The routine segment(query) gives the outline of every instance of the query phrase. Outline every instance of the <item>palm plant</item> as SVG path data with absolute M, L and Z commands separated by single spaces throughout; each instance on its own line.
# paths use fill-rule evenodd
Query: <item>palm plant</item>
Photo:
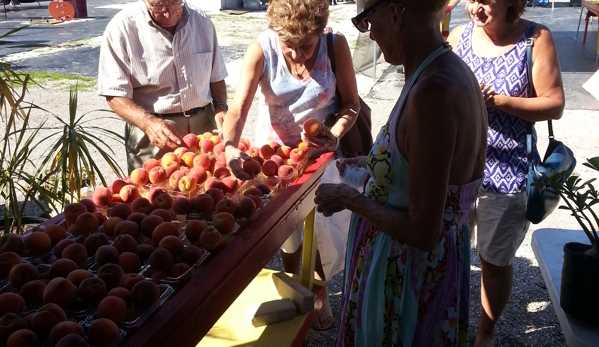
M 592 184 L 597 178 L 593 178 L 583 182 L 582 178 L 578 175 L 573 175 L 567 178 L 568 172 L 561 172 L 548 175 L 544 175 L 548 186 L 552 187 L 560 196 L 565 204 L 559 207 L 561 209 L 569 210 L 589 239 L 592 247 L 584 253 L 599 260 L 599 212 L 596 207 L 599 202 L 599 192 Z M 599 172 L 599 157 L 589 158 L 583 165 L 590 168 L 595 171 Z
M 4 203 L 2 223 L 2 230 L 9 231 L 21 232 L 23 228 L 23 217 L 25 209 L 29 202 L 35 203 L 43 213 L 47 214 L 46 202 L 56 198 L 51 192 L 43 187 L 43 182 L 49 175 L 40 178 L 33 175 L 27 170 L 34 166 L 30 159 L 30 155 L 37 145 L 34 141 L 40 128 L 29 128 L 29 119 L 31 106 L 24 106 L 24 99 L 29 83 L 35 83 L 30 80 L 30 75 L 17 72 L 13 70 L 10 63 L 0 61 L 0 121 L 4 127 L 3 136 L 0 140 L 0 196 Z M 1 40 L 29 26 L 23 26 L 0 35 Z M 48 45 L 34 44 L 36 45 L 19 45 L 19 47 L 40 47 Z M 33 195 L 38 195 L 42 200 L 36 200 Z
M 46 172 L 56 173 L 55 179 L 48 185 L 48 189 L 59 197 L 52 206 L 57 213 L 61 212 L 65 204 L 75 202 L 85 198 L 83 189 L 87 186 L 96 187 L 100 181 L 102 185 L 108 186 L 104 176 L 95 159 L 97 155 L 104 160 L 112 171 L 120 178 L 124 176 L 123 171 L 114 159 L 116 155 L 111 146 L 105 141 L 109 139 L 123 143 L 125 138 L 119 133 L 91 124 L 92 121 L 105 120 L 121 120 L 112 116 L 91 118 L 86 116 L 95 111 L 113 112 L 109 110 L 97 110 L 77 116 L 77 102 L 78 98 L 77 85 L 70 89 L 69 108 L 69 116 L 67 120 L 57 115 L 52 115 L 61 125 L 44 129 L 52 132 L 39 142 L 47 143 L 48 149 L 44 154 L 37 173 L 38 177 L 43 177 Z

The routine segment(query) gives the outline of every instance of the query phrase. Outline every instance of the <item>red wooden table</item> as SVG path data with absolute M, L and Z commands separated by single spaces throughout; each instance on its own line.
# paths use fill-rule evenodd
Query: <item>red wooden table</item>
M 253 221 L 220 252 L 201 268 L 199 273 L 179 292 L 163 304 L 161 308 L 141 326 L 139 330 L 127 338 L 123 345 L 128 347 L 173 346 L 195 346 L 272 257 L 291 234 L 297 225 L 303 221 L 313 209 L 315 190 L 325 169 L 333 160 L 332 152 L 324 155 L 306 168 L 301 176 L 265 207 L 261 214 Z

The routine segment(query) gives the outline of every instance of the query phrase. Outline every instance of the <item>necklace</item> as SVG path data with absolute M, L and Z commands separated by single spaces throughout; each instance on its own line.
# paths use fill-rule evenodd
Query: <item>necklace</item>
M 302 78 L 303 77 L 303 73 L 306 71 L 306 67 L 305 64 L 302 71 L 300 71 L 302 72 L 298 71 L 297 65 L 295 65 L 295 74 L 298 78 Z

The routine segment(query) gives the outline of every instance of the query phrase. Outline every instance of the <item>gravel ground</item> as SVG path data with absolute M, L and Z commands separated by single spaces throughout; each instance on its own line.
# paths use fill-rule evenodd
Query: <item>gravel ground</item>
M 533 231 L 540 228 L 579 229 L 573 219 L 564 211 L 558 210 L 541 224 L 532 226 L 517 254 L 515 265 L 515 281 L 512 297 L 497 327 L 499 346 L 566 346 L 565 340 L 530 244 Z M 237 20 L 238 16 L 232 16 L 219 13 L 211 14 L 224 52 L 230 76 L 226 79 L 231 91 L 235 88 L 242 57 L 246 46 L 266 25 L 264 12 L 243 14 L 243 20 Z M 599 107 L 584 107 L 586 110 L 567 108 L 562 119 L 554 125 L 557 138 L 563 141 L 573 149 L 579 161 L 599 155 L 599 143 L 596 138 L 599 127 Z M 360 93 L 372 109 L 374 134 L 385 121 L 403 85 L 403 75 L 397 72 L 397 68 L 382 64 L 378 67 L 376 85 L 370 78 L 358 76 Z M 28 100 L 40 105 L 55 114 L 68 114 L 68 94 L 63 85 L 48 85 L 45 89 L 35 88 L 30 91 Z M 471 322 L 469 338 L 473 339 L 480 314 L 480 265 L 476 252 L 472 250 Z M 347 35 L 350 44 L 355 45 L 356 33 L 347 19 L 355 14 L 355 5 L 343 3 L 332 8 L 330 20 L 331 26 Z M 331 329 L 321 332 L 312 331 L 305 346 L 332 346 L 336 339 L 338 324 L 336 320 Z M 92 91 L 79 92 L 79 113 L 106 108 L 106 102 Z M 342 278 L 341 273 L 329 280 L 330 300 L 335 318 L 338 319 L 341 298 Z M 124 124 L 120 121 L 107 122 L 95 119 L 102 114 L 94 112 L 89 117 L 92 124 L 101 125 L 116 131 L 122 131 Z M 255 102 L 243 135 L 253 140 L 256 110 Z M 124 152 L 120 143 L 109 143 L 115 152 L 115 157 L 122 167 L 126 168 Z M 538 126 L 539 148 L 545 148 L 547 131 L 543 126 Z M 269 268 L 282 269 L 280 257 L 276 254 L 268 264 Z M 579 164 L 575 172 L 589 178 L 590 171 Z M 33 116 L 40 122 L 46 114 L 37 111 Z M 114 179 L 115 175 L 108 173 L 106 179 Z M 101 162 L 104 172 L 108 172 L 107 166 Z M 58 125 L 57 121 L 50 121 L 49 125 Z M 42 155 L 41 148 L 35 155 Z

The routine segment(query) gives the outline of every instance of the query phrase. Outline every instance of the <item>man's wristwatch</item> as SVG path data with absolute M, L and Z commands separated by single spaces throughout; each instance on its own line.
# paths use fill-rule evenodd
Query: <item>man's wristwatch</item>
M 223 102 L 217 102 L 215 103 L 215 107 L 218 106 L 222 106 L 228 111 L 229 108 L 227 103 Z

